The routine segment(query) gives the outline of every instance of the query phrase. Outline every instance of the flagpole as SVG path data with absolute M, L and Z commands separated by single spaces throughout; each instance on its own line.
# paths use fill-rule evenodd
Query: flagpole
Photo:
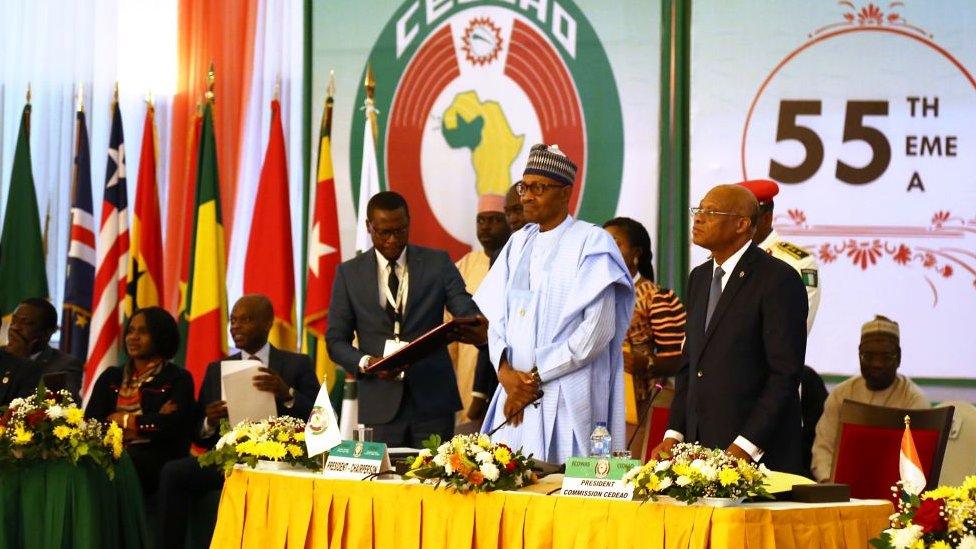
M 378 137 L 378 129 L 377 112 L 375 106 L 375 79 L 371 64 L 368 64 L 366 76 L 364 81 L 364 85 L 366 93 L 365 106 L 366 114 L 370 121 L 370 123 L 374 145 L 376 144 Z

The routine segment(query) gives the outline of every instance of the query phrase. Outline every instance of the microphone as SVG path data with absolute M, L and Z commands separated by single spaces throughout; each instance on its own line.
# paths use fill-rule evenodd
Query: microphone
M 637 426 L 624 449 L 629 449 L 638 433 L 641 432 L 641 427 L 646 419 L 649 411 L 653 402 L 663 389 L 664 387 L 664 378 L 657 378 L 653 380 L 654 384 L 651 394 L 644 404 L 640 413 Z
M 490 437 L 493 435 L 504 426 L 510 422 L 513 418 L 521 413 L 530 405 L 532 405 L 537 408 L 540 404 L 540 400 L 544 396 L 544 392 L 541 389 L 537 391 L 535 398 L 522 406 L 510 415 L 506 417 L 504 421 L 496 427 L 486 434 Z

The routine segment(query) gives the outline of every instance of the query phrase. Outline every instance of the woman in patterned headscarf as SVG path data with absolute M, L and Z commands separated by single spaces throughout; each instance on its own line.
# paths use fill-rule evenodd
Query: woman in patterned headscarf
M 172 316 L 159 306 L 137 310 L 127 322 L 124 339 L 128 359 L 123 366 L 109 368 L 100 375 L 95 384 L 86 411 L 86 417 L 116 422 L 123 430 L 125 445 L 139 475 L 144 493 L 147 497 L 156 491 L 160 470 L 166 461 L 187 455 L 189 447 L 194 403 L 192 378 L 187 371 L 170 362 L 178 350 L 180 339 L 178 328 Z

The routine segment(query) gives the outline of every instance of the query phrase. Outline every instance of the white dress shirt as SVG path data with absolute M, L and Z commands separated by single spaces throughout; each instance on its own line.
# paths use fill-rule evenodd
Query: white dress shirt
M 752 243 L 748 241 L 739 249 L 722 263 L 718 265 L 713 258 L 713 276 L 715 269 L 721 267 L 724 273 L 721 280 L 721 285 L 723 292 L 726 286 L 742 257 Z M 746 438 L 740 435 L 736 437 L 733 443 L 751 456 L 754 461 L 759 461 L 765 452 L 759 448 Z M 664 439 L 671 438 L 681 443 L 684 439 L 683 433 L 669 429 L 665 434 Z
M 377 258 L 377 274 L 380 306 L 385 310 L 387 302 L 385 291 L 388 287 L 389 268 L 390 262 L 379 251 L 373 250 Z M 401 285 L 404 283 L 407 272 L 407 266 L 406 261 L 407 251 L 405 247 L 395 262 L 396 273 Z M 409 287 L 403 285 L 402 296 L 401 314 L 405 317 L 406 313 L 406 305 Z

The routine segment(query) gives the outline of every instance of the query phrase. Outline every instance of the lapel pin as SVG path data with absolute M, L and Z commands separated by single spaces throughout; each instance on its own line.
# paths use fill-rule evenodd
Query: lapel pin
M 4 378 L 3 376 L 2 382 L 3 384 L 7 384 L 9 380 L 9 377 L 5 376 Z
M 744 271 L 740 271 L 739 274 L 739 278 L 743 278 L 745 274 Z

